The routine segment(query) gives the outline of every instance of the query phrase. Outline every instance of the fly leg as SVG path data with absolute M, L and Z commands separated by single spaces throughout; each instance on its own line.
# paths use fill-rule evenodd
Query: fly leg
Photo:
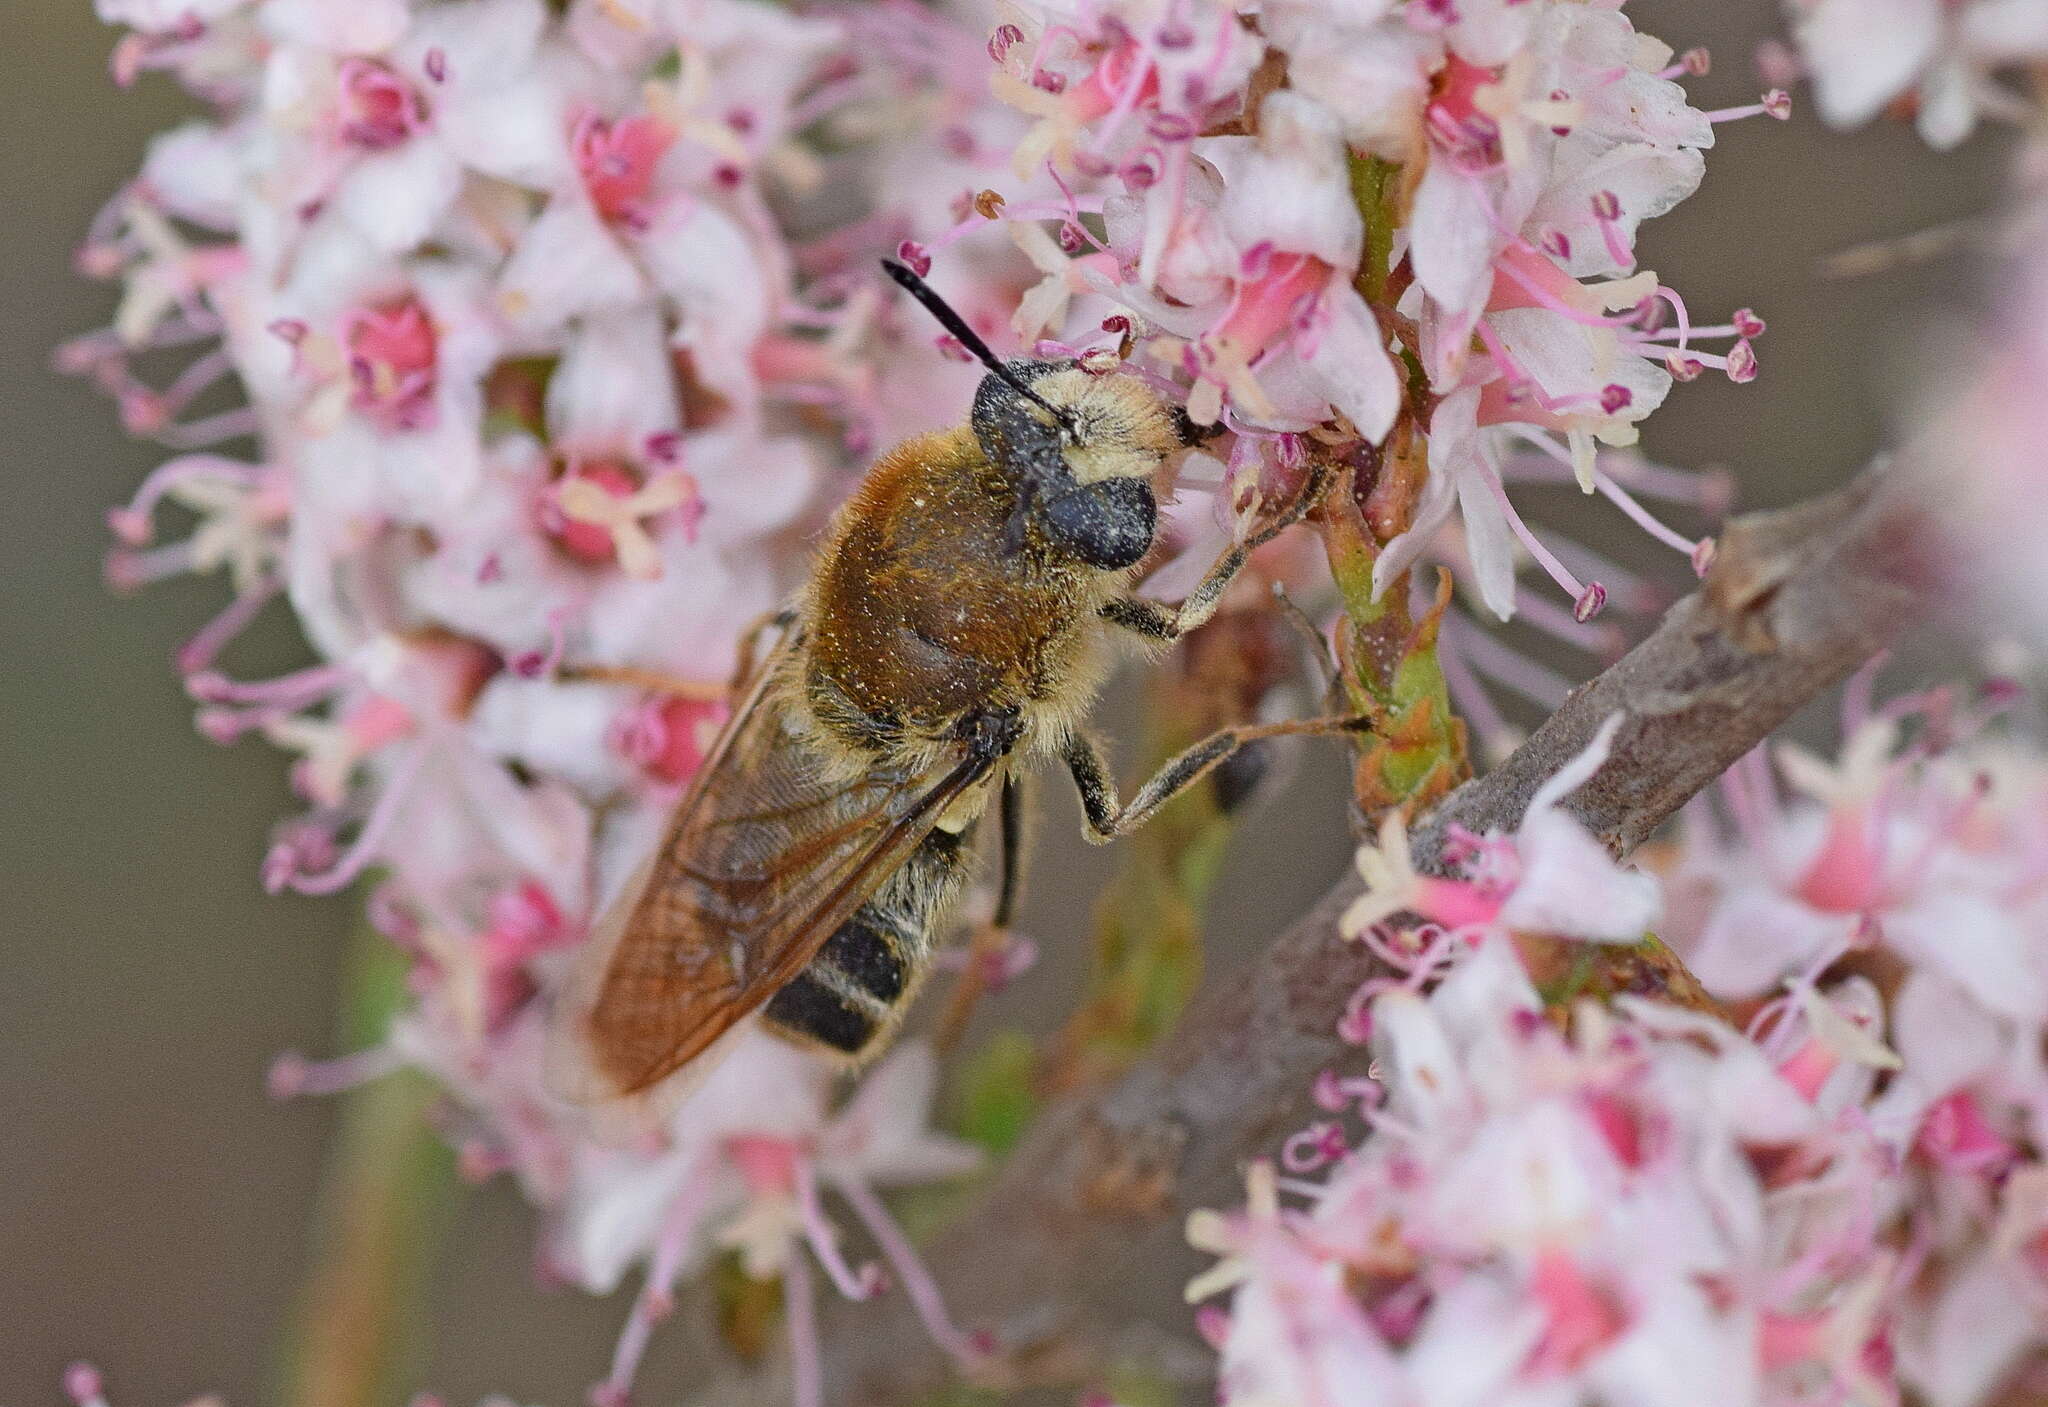
M 953 984 L 936 1030 L 935 1044 L 942 1054 L 956 1047 L 980 998 L 995 985 L 991 979 L 999 973 L 1007 951 L 1017 940 L 1010 930 L 1021 890 L 1025 865 L 1025 784 L 1014 769 L 1005 775 L 998 802 L 998 881 L 996 907 L 989 920 L 976 925 L 965 948 L 965 966 Z
M 1317 459 L 1300 494 L 1285 509 L 1245 541 L 1228 546 L 1184 600 L 1177 606 L 1137 596 L 1115 597 L 1101 608 L 1101 615 L 1111 623 L 1155 641 L 1170 642 L 1206 623 L 1216 612 L 1228 587 L 1254 551 L 1300 520 L 1322 499 L 1333 471 L 1327 462 Z
M 1062 746 L 1062 756 L 1077 786 L 1086 819 L 1084 834 L 1091 842 L 1104 843 L 1138 828 L 1166 803 L 1195 784 L 1248 743 L 1271 737 L 1365 733 L 1371 730 L 1371 720 L 1361 715 L 1338 715 L 1223 728 L 1174 756 L 1140 787 L 1128 804 L 1123 804 L 1099 746 L 1086 732 L 1069 732 Z

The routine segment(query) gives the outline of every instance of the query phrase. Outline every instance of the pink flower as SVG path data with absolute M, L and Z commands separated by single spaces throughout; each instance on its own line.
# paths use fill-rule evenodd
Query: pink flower
M 1655 923 L 1662 901 L 1654 878 L 1618 867 L 1599 843 L 1559 809 L 1559 802 L 1597 773 L 1623 720 L 1618 714 L 1605 722 L 1585 751 L 1538 789 L 1516 833 L 1454 837 L 1448 849 L 1464 876 L 1445 879 L 1415 873 L 1404 827 L 1397 812 L 1384 820 L 1377 844 L 1360 849 L 1358 864 L 1368 890 L 1345 914 L 1339 927 L 1355 938 L 1394 915 L 1410 911 L 1453 932 L 1529 932 L 1616 942 L 1635 942 Z

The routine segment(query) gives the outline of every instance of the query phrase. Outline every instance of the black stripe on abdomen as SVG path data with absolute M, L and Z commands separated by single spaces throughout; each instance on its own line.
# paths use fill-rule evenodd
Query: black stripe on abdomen
M 906 975 L 899 945 L 892 934 L 870 916 L 871 910 L 864 908 L 832 935 L 812 963 L 833 967 L 854 986 L 884 1003 L 893 1003 L 904 991 Z
M 874 1037 L 877 1023 L 870 1015 L 856 1007 L 848 998 L 833 991 L 808 970 L 780 989 L 766 1004 L 763 1014 L 769 1021 L 849 1055 L 860 1053 Z

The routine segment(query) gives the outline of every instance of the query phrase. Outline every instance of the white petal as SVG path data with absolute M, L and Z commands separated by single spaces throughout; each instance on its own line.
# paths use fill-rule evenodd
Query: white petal
M 1429 471 L 1409 529 L 1390 542 L 1374 565 L 1373 588 L 1375 599 L 1431 546 L 1438 530 L 1449 515 L 1462 479 L 1481 471 L 1476 467 L 1478 387 L 1456 390 L 1441 400 L 1432 415 L 1428 445 Z
M 1511 929 L 1562 934 L 1600 941 L 1631 942 L 1640 940 L 1656 922 L 1662 907 L 1660 887 L 1652 875 L 1620 868 L 1602 845 L 1572 819 L 1547 808 L 1531 815 L 1517 835 L 1525 870 L 1502 912 L 1500 921 Z
M 1401 386 L 1398 374 L 1370 308 L 1340 273 L 1324 294 L 1322 311 L 1327 320 L 1320 329 L 1316 347 L 1308 362 L 1319 378 L 1331 404 L 1348 417 L 1364 438 L 1377 444 L 1389 431 L 1401 402 Z
M 340 54 L 378 53 L 389 48 L 403 36 L 412 19 L 406 0 L 266 0 L 259 11 L 265 28 L 278 39 Z
M 1958 146 L 1974 129 L 1977 113 L 1973 88 L 1979 80 L 1962 54 L 1948 54 L 1934 64 L 1922 78 L 1919 88 L 1919 108 L 1916 118 L 1916 128 L 1924 140 L 1939 151 Z
M 1507 1395 L 1520 1367 L 1535 1346 L 1543 1330 L 1543 1311 L 1535 1302 L 1487 1276 L 1472 1274 L 1455 1278 L 1444 1292 L 1434 1297 L 1406 1357 L 1420 1407 L 1490 1407 L 1511 1399 Z
M 1363 223 L 1349 189 L 1345 149 L 1338 121 L 1322 105 L 1301 94 L 1282 89 L 1269 95 L 1260 109 L 1261 129 L 1259 138 L 1219 137 L 1198 144 L 1198 152 L 1223 176 L 1222 217 L 1241 251 L 1266 241 L 1280 251 L 1310 254 L 1346 273 L 1356 268 L 1363 237 Z
M 1686 954 L 1690 966 L 1710 992 L 1728 998 L 1756 995 L 1775 985 L 1783 975 L 1811 957 L 1820 946 L 1850 926 L 1851 920 L 1819 913 L 1766 883 L 1745 883 L 1725 895 Z
M 1460 475 L 1457 481 L 1460 510 L 1466 534 L 1467 551 L 1482 600 L 1500 620 L 1510 620 L 1515 612 L 1515 565 L 1516 542 L 1494 485 L 1497 481 L 1492 465 L 1482 461 L 1474 470 Z
M 1882 105 L 1908 88 L 1932 56 L 1939 39 L 1941 0 L 1822 0 L 1799 23 L 1796 34 L 1814 79 L 1816 103 L 1824 119 L 1837 126 L 1856 125 L 1875 115 Z
M 391 150 L 367 154 L 356 163 L 332 195 L 333 208 L 363 232 L 378 251 L 389 254 L 405 252 L 424 242 L 461 190 L 461 168 L 450 150 L 424 133 Z
M 1456 170 L 1449 161 L 1431 161 L 1418 185 L 1410 226 L 1410 248 L 1419 284 L 1450 315 L 1463 322 L 1477 317 L 1492 286 L 1491 262 L 1501 245 L 1493 226 L 1493 213 L 1477 178 Z
M 531 62 L 547 20 L 541 0 L 448 0 L 422 8 L 398 53 L 400 60 L 428 77 L 430 95 L 460 93 L 471 87 L 492 87 L 513 77 Z M 445 65 L 440 80 L 424 74 L 426 55 L 438 49 Z
M 1431 1008 L 1421 997 L 1397 988 L 1376 999 L 1371 1007 L 1373 1049 L 1389 1093 L 1390 1108 L 1428 1121 L 1446 1107 L 1463 1098 L 1466 1087 L 1464 1075 L 1446 1031 Z
M 1931 1407 L 1980 1407 L 2029 1346 L 2039 1343 L 2040 1325 L 2031 1306 L 2037 1304 L 2039 1290 L 2021 1265 L 1983 1250 L 1938 1289 L 1932 1311 L 1904 1317 L 1910 1336 L 1901 1341 L 1903 1376 L 1921 1390 Z
M 547 389 L 547 414 L 551 435 L 558 443 L 581 455 L 621 454 L 638 459 L 649 436 L 676 431 L 680 423 L 671 350 L 659 314 L 651 309 L 637 309 L 588 318 L 570 340 Z
M 242 177 L 235 134 L 207 121 L 190 121 L 151 139 L 143 168 L 143 180 L 166 209 L 184 219 L 219 231 L 231 231 L 237 222 L 242 194 Z
M 609 743 L 612 728 L 630 702 L 627 692 L 614 686 L 566 683 L 523 678 L 508 670 L 493 677 L 478 697 L 469 719 L 469 730 L 478 745 L 494 755 L 515 760 L 539 773 L 564 779 L 596 798 L 623 789 L 632 780 L 633 770 Z
M 1987 894 L 1931 887 L 1906 910 L 1887 916 L 1884 926 L 1888 939 L 1915 962 L 1947 976 L 1990 1012 L 2037 1024 L 2048 1020 L 2048 978 L 2039 944 L 2033 941 L 2020 915 Z
M 524 234 L 501 275 L 500 292 L 508 317 L 525 327 L 550 328 L 580 314 L 633 302 L 642 296 L 645 285 L 641 271 L 577 189 L 560 193 Z

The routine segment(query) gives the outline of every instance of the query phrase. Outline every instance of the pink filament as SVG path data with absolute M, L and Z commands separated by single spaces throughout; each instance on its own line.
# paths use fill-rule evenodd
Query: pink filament
M 313 875 L 291 874 L 284 882 L 298 893 L 318 896 L 332 895 L 347 887 L 372 861 L 393 824 L 424 764 L 426 744 L 416 743 L 387 784 L 351 846 L 327 872 Z
M 930 1338 L 959 1363 L 971 1364 L 985 1357 L 979 1346 L 952 1323 L 938 1286 L 895 1221 L 873 1191 L 854 1176 L 840 1176 L 834 1183 L 869 1231 L 896 1272 Z

